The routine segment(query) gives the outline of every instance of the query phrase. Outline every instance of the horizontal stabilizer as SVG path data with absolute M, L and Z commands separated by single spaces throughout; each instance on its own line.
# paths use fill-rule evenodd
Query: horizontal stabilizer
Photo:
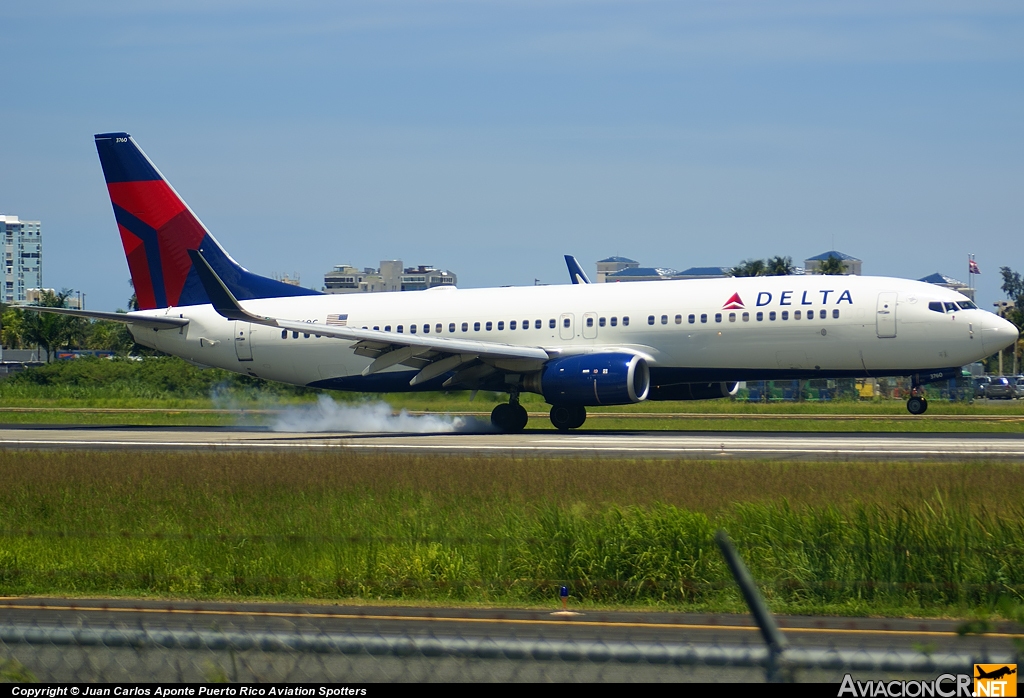
M 155 317 L 137 313 L 124 313 L 82 310 L 55 307 L 33 306 L 21 306 L 20 309 L 25 310 L 101 320 L 118 322 L 156 329 L 170 329 L 183 327 L 189 324 L 189 320 L 184 318 L 164 317 Z

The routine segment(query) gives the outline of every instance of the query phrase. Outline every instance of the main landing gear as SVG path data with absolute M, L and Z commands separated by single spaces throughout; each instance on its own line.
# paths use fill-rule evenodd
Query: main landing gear
M 510 402 L 497 405 L 492 411 L 491 416 L 491 421 L 493 426 L 500 431 L 506 433 L 514 433 L 522 431 L 525 427 L 528 421 L 528 415 L 526 410 L 519 403 L 518 394 L 513 393 L 510 398 Z
M 577 405 L 555 405 L 551 408 L 550 415 L 550 419 L 552 423 L 558 430 L 563 431 L 578 428 L 583 425 L 586 419 L 586 412 L 585 407 Z

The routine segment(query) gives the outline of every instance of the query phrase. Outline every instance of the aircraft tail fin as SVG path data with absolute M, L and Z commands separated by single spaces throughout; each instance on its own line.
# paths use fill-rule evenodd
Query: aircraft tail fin
M 318 292 L 259 276 L 246 270 L 231 258 L 167 181 L 128 133 L 96 134 L 95 141 L 140 309 L 211 303 L 193 265 L 189 250 L 203 250 L 205 257 L 238 299 L 247 299 L 317 294 Z
M 575 257 L 571 255 L 563 255 L 566 263 L 572 284 L 589 284 L 590 281 Z

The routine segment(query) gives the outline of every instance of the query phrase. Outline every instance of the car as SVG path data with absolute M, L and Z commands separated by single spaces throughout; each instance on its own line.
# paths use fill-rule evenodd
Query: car
M 1001 376 L 992 378 L 985 388 L 985 397 L 988 399 L 1015 399 L 1017 396 L 1017 389 L 1015 383 L 1006 377 Z
M 1017 394 L 1018 398 L 1024 399 L 1024 376 L 1017 376 L 1015 382 L 1017 390 Z

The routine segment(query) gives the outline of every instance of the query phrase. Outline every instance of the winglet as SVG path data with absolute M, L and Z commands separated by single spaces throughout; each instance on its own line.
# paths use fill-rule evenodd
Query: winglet
M 238 301 L 213 269 L 199 250 L 189 248 L 188 253 L 202 285 L 214 308 L 219 314 L 228 319 L 252 322 L 269 325 L 276 325 L 276 321 L 269 318 L 259 317 L 248 312 L 241 307 Z
M 564 258 L 568 268 L 568 270 L 572 284 L 590 284 L 590 281 L 580 265 L 573 255 L 565 255 Z

